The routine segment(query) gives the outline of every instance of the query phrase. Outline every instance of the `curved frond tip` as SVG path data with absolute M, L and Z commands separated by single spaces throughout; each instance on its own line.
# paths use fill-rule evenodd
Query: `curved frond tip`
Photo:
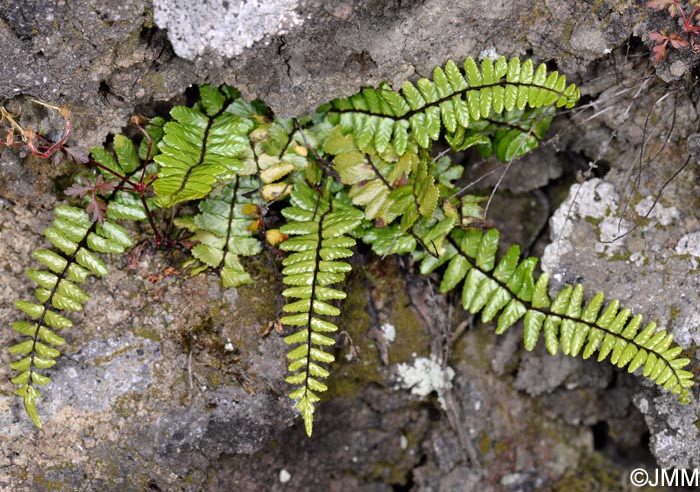
M 473 314 L 480 314 L 484 322 L 497 321 L 496 333 L 500 334 L 523 318 L 525 349 L 533 350 L 541 334 L 548 351 L 554 355 L 560 350 L 567 355 L 589 358 L 596 353 L 598 362 L 606 360 L 633 373 L 641 368 L 643 375 L 685 401 L 689 399 L 689 389 L 694 383 L 692 373 L 683 369 L 691 362 L 682 355 L 682 347 L 673 344 L 673 335 L 664 330 L 658 330 L 655 321 L 644 325 L 642 315 L 633 316 L 630 309 L 622 308 L 616 299 L 604 306 L 604 294 L 600 291 L 585 305 L 582 285 L 564 287 L 551 299 L 549 295 L 549 275 L 543 273 L 536 279 L 534 273 L 536 258 L 520 259 L 518 246 L 512 246 L 500 260 L 496 260 L 499 232 L 494 229 L 484 232 L 472 229 L 454 231 L 449 239 L 451 258 L 447 264 L 440 289 L 445 293 L 461 284 L 463 307 Z

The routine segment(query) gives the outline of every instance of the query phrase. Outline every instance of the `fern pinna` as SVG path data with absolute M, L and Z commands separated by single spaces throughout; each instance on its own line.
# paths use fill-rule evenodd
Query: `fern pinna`
M 463 169 L 445 156 L 435 159 L 430 153 L 432 143 L 443 137 L 455 151 L 474 147 L 482 155 L 509 161 L 535 148 L 548 129 L 556 107 L 572 108 L 580 92 L 561 75 L 533 62 L 501 58 L 495 61 L 467 59 L 461 68 L 451 61 L 434 71 L 432 80 L 421 79 L 396 91 L 385 85 L 325 104 L 313 114 L 289 120 L 276 117 L 262 102 L 247 103 L 233 88 L 200 86 L 200 102 L 191 107 L 174 107 L 169 121 L 155 119 L 141 132 L 144 137 L 138 148 L 127 137 L 117 136 L 114 141 L 115 158 L 103 149 L 93 149 L 93 165 L 102 169 L 102 180 L 117 178 L 118 184 L 104 185 L 107 220 L 103 224 L 74 207 L 58 207 L 56 225 L 46 233 L 58 251 L 40 250 L 36 255 L 52 272 L 29 271 L 39 286 L 36 303 L 21 301 L 17 305 L 37 322 L 18 322 L 14 328 L 30 338 L 10 349 L 26 356 L 12 366 L 21 373 L 14 381 L 32 419 L 39 426 L 35 401 L 39 394 L 35 386 L 49 381 L 34 369 L 50 367 L 59 353 L 51 346 L 64 343 L 53 330 L 71 325 L 69 320 L 54 310 L 78 309 L 88 298 L 75 284 L 92 272 L 102 276 L 107 270 L 90 251 L 122 252 L 132 239 L 113 219 L 148 220 L 156 231 L 153 209 L 198 200 L 198 214 L 174 218 L 175 226 L 190 233 L 180 245 L 191 248 L 190 274 L 212 269 L 219 273 L 225 287 L 240 287 L 256 281 L 244 268 L 246 258 L 273 246 L 286 257 L 282 260 L 285 304 L 281 321 L 288 329 L 290 394 L 303 418 L 306 432 L 311 436 L 315 409 L 334 358 L 333 348 L 344 284 L 357 239 L 367 244 L 379 255 L 410 254 L 422 274 L 436 273 L 442 277 L 440 288 L 445 293 L 460 287 L 464 309 L 488 322 L 496 319 L 498 335 L 522 319 L 526 349 L 531 351 L 542 333 L 547 350 L 587 358 L 594 354 L 632 372 L 643 367 L 642 374 L 686 400 L 694 380 L 670 334 L 651 323 L 642 328 L 642 319 L 612 300 L 603 310 L 604 297 L 600 292 L 585 305 L 583 287 L 566 286 L 549 298 L 549 275 L 535 275 L 536 258 L 521 259 L 516 245 L 497 261 L 498 231 L 472 229 L 471 224 L 485 219 L 480 197 L 467 194 L 457 184 Z

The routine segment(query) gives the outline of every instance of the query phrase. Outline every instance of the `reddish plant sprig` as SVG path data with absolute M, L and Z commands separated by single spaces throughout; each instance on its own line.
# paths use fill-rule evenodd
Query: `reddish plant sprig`
M 97 194 L 106 195 L 114 191 L 118 186 L 118 181 L 114 180 L 105 181 L 100 173 L 95 180 L 91 182 L 88 178 L 82 177 L 80 179 L 82 184 L 75 183 L 63 192 L 69 196 L 84 197 L 90 194 L 90 200 L 86 209 L 93 219 L 102 224 L 104 220 L 107 206 L 106 202 L 99 197 Z
M 5 142 L 0 141 L 0 146 L 13 147 L 24 147 L 32 154 L 42 159 L 50 160 L 56 166 L 64 158 L 95 167 L 113 176 L 116 180 L 106 180 L 99 174 L 93 182 L 84 177 L 65 191 L 66 195 L 84 197 L 90 195 L 90 199 L 86 210 L 94 220 L 102 223 L 105 217 L 107 204 L 103 197 L 117 190 L 136 193 L 139 197 L 154 235 L 154 246 L 170 246 L 174 243 L 168 240 L 160 233 L 147 201 L 151 193 L 152 185 L 158 176 L 150 177 L 145 173 L 152 156 L 153 140 L 143 126 L 149 123 L 148 119 L 134 114 L 129 123 L 134 125 L 147 140 L 147 153 L 143 163 L 141 174 L 138 182 L 92 159 L 80 148 L 70 147 L 66 145 L 72 130 L 71 113 L 67 108 L 54 106 L 38 101 L 34 101 L 50 109 L 59 111 L 64 120 L 63 132 L 56 142 L 52 142 L 31 130 L 23 128 L 18 124 L 14 116 L 4 108 L 0 106 L 0 122 L 7 121 L 10 125 Z M 14 140 L 17 133 L 22 141 Z
M 672 47 L 678 49 L 689 45 L 688 41 L 682 38 L 676 33 L 667 34 L 666 30 L 661 30 L 658 32 L 653 32 L 649 33 L 649 38 L 658 44 L 651 50 L 654 52 L 653 59 L 655 63 L 659 63 L 666 55 L 667 45 L 670 43 Z
M 649 38 L 657 44 L 653 49 L 653 59 L 655 63 L 659 63 L 667 54 L 667 48 L 669 44 L 676 49 L 691 47 L 692 51 L 696 53 L 700 51 L 700 44 L 696 42 L 696 37 L 700 36 L 700 26 L 696 24 L 700 7 L 698 0 L 691 0 L 689 3 L 696 6 L 689 15 L 678 0 L 650 0 L 645 4 L 649 8 L 657 10 L 667 10 L 671 19 L 680 16 L 682 19 L 682 25 L 680 34 L 674 32 L 670 33 L 663 29 L 649 33 Z
M 28 138 L 27 145 L 32 154 L 44 159 L 49 159 L 54 152 L 62 150 L 70 134 L 72 128 L 70 120 L 65 120 L 65 126 L 62 134 L 58 141 L 50 145 L 42 153 L 35 145 L 35 141 L 37 137 L 35 133 L 28 130 L 26 133 Z

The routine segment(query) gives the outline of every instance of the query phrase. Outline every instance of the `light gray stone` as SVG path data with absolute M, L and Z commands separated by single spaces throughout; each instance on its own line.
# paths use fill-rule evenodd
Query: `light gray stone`
M 206 2 L 192 2 L 184 0 L 153 0 L 154 22 L 163 29 L 167 29 L 169 38 L 177 55 L 183 58 L 192 60 L 210 51 L 223 57 L 230 58 L 238 56 L 246 49 L 269 36 L 285 35 L 291 29 L 301 25 L 304 21 L 297 12 L 298 0 L 288 0 L 263 1 L 257 0 L 214 0 Z

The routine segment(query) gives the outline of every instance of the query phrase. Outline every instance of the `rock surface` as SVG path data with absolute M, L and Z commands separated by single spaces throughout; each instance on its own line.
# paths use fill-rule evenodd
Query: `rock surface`
M 255 288 L 223 291 L 214 276 L 185 277 L 169 270 L 179 259 L 145 249 L 139 257 L 112 259 L 110 277 L 90 284 L 91 300 L 66 332 L 67 348 L 39 405 L 45 428 L 33 429 L 7 383 L 1 395 L 0 487 L 11 491 L 392 490 L 574 490 L 575 477 L 585 473 L 625 480 L 624 468 L 608 459 L 615 451 L 637 449 L 648 426 L 652 452 L 662 466 L 696 467 L 700 458 L 695 421 L 698 401 L 681 408 L 672 397 L 606 365 L 524 351 L 517 328 L 496 339 L 490 327 L 472 326 L 453 344 L 440 344 L 446 335 L 470 322 L 398 261 L 365 258 L 350 282 L 341 325 L 348 335 L 341 344 L 328 397 L 319 408 L 314 438 L 306 439 L 286 392 L 283 340 L 274 330 L 264 338 L 260 333 L 281 307 L 280 284 L 263 259 L 257 267 Z M 635 2 L 538 1 L 411 2 L 286 0 L 213 2 L 186 11 L 177 0 L 107 2 L 18 0 L 0 4 L 0 35 L 6 58 L 0 69 L 0 93 L 7 107 L 22 109 L 21 123 L 43 132 L 60 129 L 52 112 L 29 102 L 32 97 L 71 108 L 75 144 L 87 149 L 122 129 L 131 111 L 166 109 L 162 101 L 184 101 L 187 87 L 202 82 L 234 84 L 248 97 L 261 97 L 281 115 L 299 115 L 330 99 L 385 80 L 395 85 L 428 73 L 449 59 L 498 53 L 550 61 L 580 85 L 590 102 L 553 129 L 553 138 L 537 153 L 513 164 L 489 212 L 509 242 L 519 242 L 537 255 L 549 243 L 542 264 L 560 282 L 584 282 L 590 292 L 600 289 L 672 330 L 690 358 L 697 359 L 700 244 L 695 161 L 671 181 L 686 158 L 685 138 L 697 130 L 695 101 L 650 77 L 647 52 L 624 44 L 631 33 L 643 31 L 646 12 Z M 2 346 L 13 343 L 14 298 L 32 295 L 23 271 L 35 266 L 31 253 L 39 244 L 72 169 L 4 151 L 0 163 L 0 275 Z M 443 374 L 452 375 L 439 393 L 415 395 L 403 388 L 402 368 L 450 352 Z M 502 169 L 486 161 L 467 170 L 473 179 L 495 169 L 485 185 L 495 185 Z M 586 172 L 591 161 L 599 177 L 569 189 L 574 171 Z M 3 352 L 0 374 L 8 381 L 11 355 Z M 550 242 L 544 226 L 550 214 Z
M 692 152 L 685 140 L 694 133 L 697 123 L 696 103 L 681 93 L 672 98 L 663 84 L 649 78 L 638 82 L 638 87 L 650 84 L 645 90 L 612 98 L 610 94 L 619 94 L 622 84 L 611 84 L 591 110 L 598 113 L 604 106 L 612 109 L 597 121 L 584 124 L 592 132 L 607 128 L 610 139 L 595 152 L 582 151 L 593 162 L 605 161 L 611 168 L 604 181 L 593 179 L 572 187 L 569 196 L 550 220 L 551 244 L 546 247 L 542 261 L 543 267 L 559 283 L 584 282 L 591 291 L 602 290 L 636 312 L 643 314 L 674 334 L 675 341 L 685 349 L 685 356 L 698 361 L 700 284 L 698 271 L 700 248 L 698 230 L 700 226 L 697 215 L 697 164 L 689 156 Z M 699 432 L 695 422 L 700 409 L 700 403 L 694 398 L 690 405 L 682 406 L 671 395 L 661 394 L 655 386 L 644 384 L 634 401 L 644 415 L 651 432 L 651 449 L 661 466 L 692 469 L 700 461 Z M 645 112 L 617 111 L 633 105 L 646 108 Z M 627 61 L 624 70 L 633 69 L 633 62 Z

